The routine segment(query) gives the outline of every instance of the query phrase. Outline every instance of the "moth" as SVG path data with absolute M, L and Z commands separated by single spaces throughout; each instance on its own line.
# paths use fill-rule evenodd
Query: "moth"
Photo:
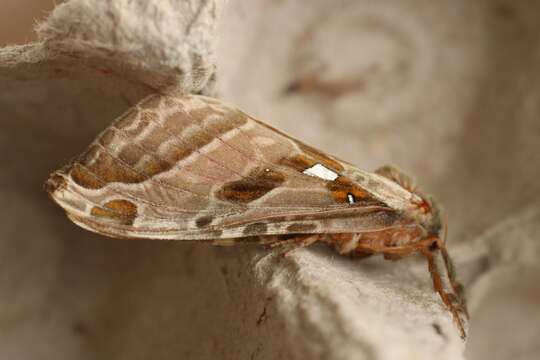
M 330 244 L 338 253 L 360 257 L 382 253 L 386 259 L 394 260 L 418 252 L 426 257 L 434 288 L 453 317 L 461 335 L 465 339 L 466 309 L 445 243 L 445 229 L 437 203 L 430 197 L 421 193 L 409 177 L 396 168 L 385 166 L 373 172 L 367 172 L 307 145 L 215 98 L 193 95 L 178 97 L 153 93 L 118 118 L 96 138 L 85 152 L 65 167 L 51 174 L 44 187 L 55 202 L 63 208 L 74 223 L 88 230 L 114 238 L 163 239 L 190 241 L 208 241 L 220 246 L 254 242 L 290 251 L 319 241 Z M 442 277 L 437 260 L 441 258 L 448 277 Z

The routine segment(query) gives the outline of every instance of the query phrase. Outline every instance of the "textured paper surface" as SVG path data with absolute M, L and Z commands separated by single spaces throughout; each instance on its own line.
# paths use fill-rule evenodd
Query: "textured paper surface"
M 531 1 L 518 3 L 408 0 L 399 2 L 313 1 L 308 9 L 297 1 L 231 1 L 226 4 L 210 1 L 70 1 L 58 7 L 38 29 L 38 43 L 0 49 L 1 168 L 0 253 L 0 357 L 8 359 L 172 359 L 433 359 L 475 359 L 536 358 L 539 312 L 538 224 L 540 123 L 538 119 L 537 51 L 539 40 L 538 5 Z M 112 240 L 77 229 L 40 189 L 48 174 L 82 151 L 95 135 L 129 106 L 157 88 L 185 92 L 205 92 L 232 102 L 247 112 L 322 149 L 368 170 L 392 162 L 418 177 L 420 184 L 436 195 L 448 212 L 449 244 L 470 301 L 472 319 L 468 342 L 465 346 L 431 286 L 425 262 L 415 256 L 395 263 L 376 258 L 360 261 L 345 259 L 321 245 L 302 250 L 285 259 L 254 247 L 224 248 L 171 242 Z M 317 86 L 293 88 L 301 79 L 316 79 Z

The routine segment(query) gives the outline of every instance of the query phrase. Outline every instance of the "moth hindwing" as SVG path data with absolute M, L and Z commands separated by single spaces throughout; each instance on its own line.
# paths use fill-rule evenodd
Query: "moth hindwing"
M 71 220 L 86 229 L 110 237 L 214 241 L 217 245 L 252 241 L 290 248 L 305 246 L 317 241 L 328 242 L 341 253 L 362 256 L 380 252 L 392 260 L 419 251 L 426 256 L 436 289 L 456 320 L 464 337 L 462 314 L 464 310 L 452 271 L 448 272 L 453 295 L 443 289 L 432 255 L 442 253 L 449 271 L 449 260 L 441 236 L 442 225 L 437 205 L 416 190 L 409 178 L 394 168 L 383 168 L 377 173 L 367 172 L 305 144 L 247 115 L 235 107 L 216 99 L 192 95 L 177 97 L 155 94 L 146 98 L 117 119 L 96 138 L 85 152 L 70 164 L 52 174 L 45 186 L 53 200 L 65 210 Z

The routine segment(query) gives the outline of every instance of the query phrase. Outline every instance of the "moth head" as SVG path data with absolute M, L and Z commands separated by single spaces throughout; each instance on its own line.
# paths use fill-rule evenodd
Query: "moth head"
M 443 240 L 445 240 L 446 225 L 443 219 L 443 215 L 437 201 L 431 196 L 422 194 L 421 192 L 415 191 L 414 194 L 421 200 L 414 201 L 413 203 L 416 208 L 416 216 L 426 231 L 428 236 L 436 236 Z

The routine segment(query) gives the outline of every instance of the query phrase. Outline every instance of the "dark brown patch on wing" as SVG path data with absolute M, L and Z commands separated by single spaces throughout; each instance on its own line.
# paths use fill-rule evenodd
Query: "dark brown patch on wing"
M 102 217 L 111 219 L 119 221 L 122 225 L 132 225 L 137 215 L 137 206 L 133 203 L 129 201 L 125 200 L 112 200 L 103 205 L 103 207 L 94 206 L 91 210 L 91 215 L 98 217 Z
M 244 116 L 233 116 L 229 114 L 216 115 L 212 108 L 208 107 L 188 113 L 180 112 L 170 115 L 160 123 L 159 116 L 153 111 L 143 110 L 138 117 L 134 111 L 123 117 L 97 139 L 97 144 L 93 145 L 74 165 L 72 171 L 72 177 L 77 184 L 86 188 L 98 189 L 110 182 L 131 183 L 138 183 L 169 170 L 179 161 L 189 156 L 222 135 L 244 124 L 248 119 Z M 174 141 L 166 157 L 156 155 L 160 145 L 173 139 Z M 183 135 L 184 128 L 194 124 L 198 124 L 188 136 Z M 134 139 L 140 135 L 146 130 L 148 130 L 143 139 Z
M 172 161 L 177 162 L 191 155 L 218 138 L 238 127 L 242 126 L 248 120 L 244 117 L 226 117 L 222 115 L 217 116 L 210 108 L 194 111 L 188 114 L 184 112 L 179 112 L 171 115 L 165 119 L 162 124 L 154 129 L 145 140 L 145 146 L 152 150 L 156 151 L 162 143 L 175 137 L 174 146 L 170 148 L 168 156 Z M 194 127 L 190 132 L 188 137 L 183 132 L 185 128 L 195 124 L 199 125 L 199 128 Z
M 142 167 L 142 172 L 148 176 L 148 177 L 156 175 L 169 170 L 172 168 L 171 164 L 165 161 L 158 159 L 153 160 L 155 161 L 151 161 L 145 162 L 143 169 Z
M 300 172 L 302 172 L 316 164 L 315 160 L 311 159 L 304 155 L 295 155 L 297 156 L 287 158 L 283 158 L 280 160 L 280 164 L 294 169 Z
M 73 166 L 70 171 L 70 174 L 75 183 L 85 188 L 94 189 L 98 189 L 102 187 L 101 183 L 96 177 L 96 176 L 89 171 L 84 167 L 79 164 L 89 164 L 98 156 L 99 152 L 99 146 L 95 145 L 91 145 L 85 152 L 79 156 L 78 160 Z
M 320 163 L 326 167 L 336 172 L 340 172 L 344 170 L 344 167 L 336 160 L 332 158 L 318 150 L 310 146 L 300 142 L 297 142 L 297 144 L 301 149 L 303 151 L 308 155 L 316 159 Z
M 350 194 L 354 196 L 356 202 L 361 202 L 367 200 L 374 200 L 369 194 L 369 193 L 354 183 L 348 178 L 343 176 L 340 176 L 333 181 L 327 183 L 327 188 L 331 193 L 334 199 L 338 203 L 347 203 L 348 201 L 347 195 Z
M 245 235 L 258 235 L 263 234 L 267 232 L 267 225 L 268 224 L 259 222 L 257 223 L 249 224 L 244 228 L 243 233 Z
M 336 172 L 340 172 L 344 170 L 343 166 L 339 161 L 324 153 L 310 146 L 267 124 L 257 120 L 252 119 L 256 122 L 263 127 L 268 129 L 272 132 L 276 133 L 294 142 L 307 156 L 302 156 L 310 161 L 310 165 L 306 166 L 302 171 L 318 162 L 330 169 Z M 298 161 L 297 164 L 301 164 Z M 303 155 L 299 155 L 298 157 Z
M 316 225 L 312 223 L 295 223 L 297 224 L 292 224 L 287 227 L 287 231 L 293 233 L 309 233 L 314 230 L 316 229 Z
M 318 163 L 335 172 L 338 173 L 344 169 L 342 165 L 335 161 L 327 157 L 323 154 L 319 152 L 309 152 L 302 146 L 307 155 L 302 154 L 287 158 L 280 159 L 280 164 L 294 169 L 300 172 L 302 172 Z
M 256 169 L 249 174 L 246 178 L 240 180 L 227 183 L 216 193 L 216 197 L 221 200 L 238 203 L 248 203 L 257 199 L 263 196 L 274 189 L 282 185 L 285 181 L 285 177 L 282 173 L 269 169 Z
M 123 164 L 127 164 L 127 167 L 132 168 L 145 180 L 155 175 L 168 171 L 174 166 L 173 162 L 166 161 L 151 152 L 151 151 L 134 144 L 124 144 L 122 150 L 118 153 L 117 158 L 122 161 L 116 161 L 116 166 L 126 166 Z M 149 155 L 142 162 L 141 160 L 145 155 Z
M 98 189 L 102 187 L 102 185 L 95 176 L 86 169 L 77 164 L 75 164 L 71 170 L 70 174 L 74 182 L 83 187 L 89 189 Z
M 97 189 L 105 186 L 100 182 L 107 183 L 113 182 L 132 183 L 143 182 L 147 177 L 131 169 L 120 162 L 104 151 L 100 150 L 97 145 L 93 145 L 85 155 L 73 167 L 71 171 L 71 176 L 76 183 L 86 188 Z M 97 158 L 93 161 L 89 154 L 97 154 Z
M 207 216 L 203 216 L 201 217 L 196 219 L 196 226 L 199 228 L 203 228 L 207 226 L 212 222 L 213 218 L 212 216 L 208 215 Z

